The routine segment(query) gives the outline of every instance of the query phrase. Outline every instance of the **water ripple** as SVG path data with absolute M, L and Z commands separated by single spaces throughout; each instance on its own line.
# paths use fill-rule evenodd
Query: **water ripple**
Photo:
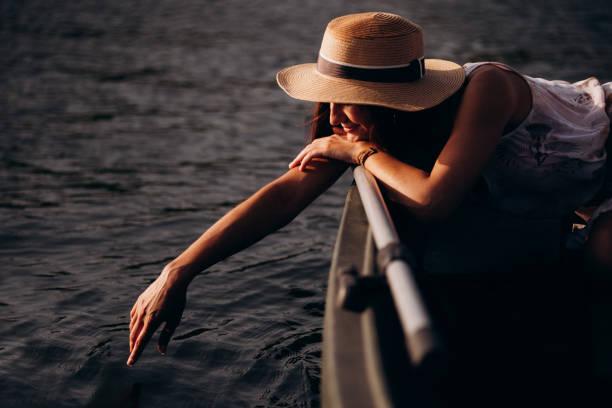
M 162 358 L 151 344 L 135 368 L 125 368 L 129 309 L 147 282 L 221 215 L 286 169 L 286 165 L 305 143 L 304 118 L 313 107 L 310 103 L 290 100 L 275 84 L 275 73 L 285 66 L 314 60 L 324 25 L 334 16 L 365 9 L 373 4 L 363 1 L 321 3 L 317 1 L 167 0 L 152 2 L 110 0 L 53 2 L 8 0 L 1 3 L 0 46 L 0 183 L 1 254 L 4 272 L 0 278 L 0 377 L 3 406 L 78 407 L 146 406 L 282 406 L 315 407 L 319 405 L 321 331 L 327 271 L 350 173 L 286 227 L 251 248 L 205 271 L 190 288 L 188 304 L 175 346 Z M 533 76 L 576 81 L 592 75 L 611 82 L 610 51 L 612 9 L 605 0 L 590 0 L 577 7 L 571 1 L 539 2 L 474 0 L 453 8 L 443 0 L 408 1 L 391 0 L 383 6 L 423 24 L 430 56 L 463 62 L 480 58 L 501 60 Z M 567 64 L 578 56 L 581 64 Z M 456 21 L 478 21 L 467 26 Z

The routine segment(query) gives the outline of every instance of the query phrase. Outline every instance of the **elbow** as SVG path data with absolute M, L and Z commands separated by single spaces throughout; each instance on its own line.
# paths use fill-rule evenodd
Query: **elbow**
M 448 214 L 440 208 L 435 201 L 430 201 L 428 200 L 415 208 L 413 212 L 416 218 L 421 222 L 425 224 L 435 224 L 443 221 L 447 218 Z
M 400 200 L 394 200 L 408 208 L 419 221 L 425 224 L 434 224 L 444 222 L 453 212 L 456 207 L 442 197 L 436 197 L 432 194 L 428 194 L 418 198 L 418 200 L 410 199 L 406 197 L 401 197 Z
M 435 224 L 440 223 L 448 219 L 448 218 L 452 212 L 439 207 L 435 205 L 431 205 L 426 207 L 422 208 L 415 212 L 415 216 L 424 224 Z
M 417 218 L 422 222 L 426 224 L 438 224 L 447 221 L 455 212 L 459 206 L 459 202 L 449 199 L 446 197 L 442 197 L 430 201 L 428 205 L 420 210 L 418 214 L 416 214 Z

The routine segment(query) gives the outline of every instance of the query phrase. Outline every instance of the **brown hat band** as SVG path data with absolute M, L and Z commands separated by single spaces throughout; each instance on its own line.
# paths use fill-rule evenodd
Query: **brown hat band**
M 416 59 L 405 65 L 389 67 L 368 67 L 351 65 L 347 65 L 333 61 L 319 54 L 317 65 L 317 71 L 322 74 L 338 78 L 349 79 L 372 82 L 385 82 L 389 83 L 410 82 L 418 80 L 422 78 L 425 72 L 424 57 Z

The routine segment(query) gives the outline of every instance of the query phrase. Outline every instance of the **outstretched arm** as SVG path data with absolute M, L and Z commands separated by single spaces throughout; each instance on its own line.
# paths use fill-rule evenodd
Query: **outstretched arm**
M 130 314 L 130 355 L 126 364 L 133 365 L 150 339 L 161 323 L 167 322 L 161 334 L 158 346 L 159 352 L 164 353 L 170 338 L 180 321 L 185 302 L 186 289 L 191 280 L 201 271 L 219 261 L 251 245 L 272 232 L 286 225 L 317 197 L 336 181 L 346 168 L 346 164 L 340 162 L 317 159 L 310 163 L 305 172 L 293 169 L 261 189 L 229 212 L 213 225 L 179 256 L 167 265 L 156 280 L 139 296 Z

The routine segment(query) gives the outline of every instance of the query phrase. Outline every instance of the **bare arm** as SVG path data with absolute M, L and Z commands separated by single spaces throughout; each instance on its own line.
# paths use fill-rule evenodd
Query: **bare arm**
M 185 302 L 186 289 L 191 280 L 201 271 L 219 261 L 249 246 L 274 231 L 287 224 L 318 196 L 334 183 L 346 168 L 346 164 L 319 159 L 312 162 L 306 171 L 292 170 L 267 185 L 229 212 L 213 225 L 179 256 L 167 265 L 159 276 L 138 298 L 130 314 L 130 354 L 127 364 L 132 366 L 139 357 L 148 341 L 162 322 L 167 322 L 161 334 L 158 346 L 159 352 L 164 353 L 170 338 L 180 321 Z
M 479 73 L 472 78 L 466 89 L 450 136 L 434 165 L 430 173 L 402 163 L 391 156 L 383 153 L 372 156 L 366 163 L 366 167 L 383 183 L 393 199 L 412 209 L 416 215 L 427 221 L 442 219 L 449 215 L 458 205 L 473 185 L 489 160 L 506 126 L 514 115 L 520 102 L 512 81 L 516 79 L 513 74 L 493 68 Z
M 286 225 L 316 198 L 331 186 L 347 167 L 340 163 L 321 160 L 313 163 L 306 172 L 291 170 L 267 185 L 230 211 L 212 226 L 178 257 L 169 264 L 167 268 L 188 282 L 199 272 L 219 261 L 251 245 L 267 235 Z
M 366 161 L 365 166 L 383 185 L 392 199 L 404 205 L 418 217 L 425 221 L 431 221 L 445 218 L 455 209 L 475 182 L 487 163 L 507 124 L 516 118 L 520 105 L 526 103 L 524 96 L 517 92 L 517 81 L 523 81 L 514 74 L 492 67 L 484 66 L 475 72 L 466 88 L 449 138 L 430 172 L 423 171 L 398 160 L 390 154 L 382 152 L 373 155 Z M 293 166 L 301 165 L 312 157 L 333 157 L 356 163 L 360 153 L 372 145 L 367 142 L 351 143 L 337 136 L 318 139 L 305 148 L 292 163 Z

